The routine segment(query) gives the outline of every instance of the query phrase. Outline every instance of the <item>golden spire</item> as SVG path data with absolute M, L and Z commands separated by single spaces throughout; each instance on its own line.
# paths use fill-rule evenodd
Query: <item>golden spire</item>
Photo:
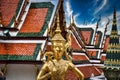
M 17 28 L 18 24 L 17 20 L 16 19 L 16 13 L 14 16 L 14 27 Z
M 57 33 L 61 33 L 60 24 L 59 18 L 59 14 L 57 14 L 57 26 L 55 32 Z
M 62 41 L 66 41 L 61 34 L 60 24 L 59 26 L 60 22 L 59 21 L 59 14 L 57 14 L 57 26 L 55 32 L 55 34 L 51 40 L 54 41 L 58 40 Z

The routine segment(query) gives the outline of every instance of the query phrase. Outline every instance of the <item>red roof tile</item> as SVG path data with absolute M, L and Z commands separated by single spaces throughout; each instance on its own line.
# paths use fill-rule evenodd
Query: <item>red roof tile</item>
M 99 66 L 97 66 L 95 67 L 100 71 L 101 74 L 103 71 Z
M 81 33 L 85 41 L 83 41 L 87 44 L 89 44 L 91 33 L 91 31 L 80 31 L 80 35 Z
M 36 32 L 40 32 L 43 26 L 45 19 L 48 9 L 49 8 L 38 8 L 36 9 L 32 8 L 30 9 L 29 10 L 27 16 L 23 25 L 21 29 L 20 28 L 20 33 L 24 32 L 25 33 Z
M 84 55 L 72 55 L 72 59 L 75 61 L 76 60 L 88 60 L 86 56 Z
M 94 76 L 101 75 L 102 71 L 102 70 L 97 67 L 93 66 L 85 66 L 83 67 L 78 67 L 79 70 L 84 74 L 85 78 L 87 78 L 91 77 L 92 74 L 96 75 Z M 78 80 L 76 75 L 71 71 L 69 70 L 66 75 L 66 80 Z
M 105 50 L 107 50 L 110 38 L 108 36 L 105 40 L 104 49 Z
M 2 15 L 3 23 L 4 26 L 8 26 L 8 25 L 10 22 L 12 18 L 15 14 L 15 13 L 19 0 L 0 0 L 1 6 Z
M 86 66 L 82 67 L 79 67 L 79 68 L 84 75 L 86 79 L 87 78 L 91 77 L 92 73 L 93 74 L 96 76 L 101 74 L 99 70 L 100 69 L 98 69 L 94 66 Z
M 64 80 L 78 80 L 76 75 L 70 70 L 68 70 L 66 74 L 66 79 Z
M 96 38 L 95 45 L 98 45 L 100 36 L 100 34 L 97 34 Z
M 82 48 L 80 48 L 80 47 L 73 36 L 71 36 L 71 48 L 79 50 L 82 50 Z
M 2 43 L 0 45 L 0 55 L 9 55 L 7 54 L 12 55 L 29 55 L 27 56 L 33 55 L 36 45 L 37 44 L 27 44 L 21 43 L 23 44 L 19 43 L 14 44 L 16 43 L 10 43 L 6 44 Z M 1 48 L 2 48 L 2 49 L 1 50 Z

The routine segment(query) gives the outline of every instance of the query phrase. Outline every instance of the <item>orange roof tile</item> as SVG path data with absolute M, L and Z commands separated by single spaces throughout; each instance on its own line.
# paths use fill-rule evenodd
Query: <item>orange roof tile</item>
M 8 26 L 8 25 L 10 22 L 15 13 L 19 0 L 0 0 L 1 6 L 2 15 L 3 23 L 4 26 Z
M 89 56 L 94 57 L 97 55 L 97 51 L 88 51 Z
M 6 51 L 5 44 L 0 44 L 0 54 L 5 55 L 6 53 Z
M 0 50 L 0 55 L 27 55 L 28 56 L 33 55 L 36 45 L 37 44 L 27 44 L 21 43 L 23 44 L 19 43 L 14 44 L 16 43 L 7 43 L 9 44 L 5 43 L 6 44 L 2 43 L 0 44 L 0 48 L 3 48 L 1 49 Z
M 106 56 L 101 56 L 101 61 L 104 61 L 106 58 Z
M 20 29 L 20 33 L 24 32 L 25 33 L 36 32 L 40 32 L 43 26 L 45 19 L 48 9 L 49 8 L 38 8 L 34 9 L 36 8 L 32 8 L 30 9 L 29 10 L 27 16 L 24 23 L 23 24 L 22 28 Z

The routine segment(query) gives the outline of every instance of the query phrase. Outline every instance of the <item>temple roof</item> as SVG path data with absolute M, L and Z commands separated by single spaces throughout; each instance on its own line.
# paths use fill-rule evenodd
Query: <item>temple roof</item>
M 111 67 L 115 68 L 118 67 L 119 69 L 120 64 L 119 66 L 120 60 L 120 58 L 119 47 L 120 49 L 119 45 L 120 47 L 119 38 L 117 27 L 116 14 L 116 10 L 114 7 L 113 20 L 112 28 L 109 41 L 108 46 L 108 48 L 106 54 L 106 59 L 104 63 L 106 67 Z
M 40 44 L 30 43 L 1 43 L 0 46 L 1 50 L 0 48 L 0 56 L 1 54 L 0 59 L 3 60 L 36 60 L 37 54 L 38 56 L 39 49 L 41 45 Z
M 94 74 L 92 75 L 97 76 L 101 74 L 101 73 L 98 69 L 97 67 L 93 66 L 87 66 L 85 67 L 79 67 L 79 68 L 83 73 L 85 77 L 86 78 L 90 78 L 91 76 L 91 74 Z
M 45 33 L 45 29 L 46 30 L 48 26 L 48 22 L 49 22 L 52 15 L 54 5 L 53 7 L 53 4 L 50 2 L 41 2 L 39 3 L 31 3 L 31 5 L 26 18 L 23 24 L 23 25 L 20 30 L 18 34 L 16 35 L 19 36 L 27 36 L 25 37 L 30 36 L 41 36 Z
M 0 28 L 2 30 L 5 28 L 5 31 L 6 30 L 12 31 L 14 32 L 10 34 L 14 34 L 15 36 L 6 37 L 4 36 L 0 36 L 0 42 L 1 40 L 0 46 L 1 50 L 0 51 L 0 60 L 29 60 L 29 61 L 33 60 L 37 60 L 37 59 L 39 56 L 39 51 L 41 50 L 41 46 L 45 46 L 45 44 L 47 39 L 48 38 L 43 36 L 43 35 L 48 27 L 48 22 L 50 21 L 52 14 L 54 6 L 51 2 L 41 2 L 33 3 L 29 2 L 30 5 L 29 9 L 28 6 L 21 6 L 21 4 L 24 4 L 26 0 L 25 1 L 21 0 L 16 0 L 12 1 L 8 0 L 4 1 L 5 0 L 0 0 L 0 2 L 2 2 L 1 8 L 2 10 L 2 24 L 5 26 L 2 28 Z M 19 15 L 19 17 L 23 18 L 25 16 L 27 17 L 17 25 L 19 26 L 15 29 L 16 28 L 10 28 L 14 21 L 13 18 L 14 15 Z M 22 14 L 23 10 L 22 12 L 20 9 L 21 7 L 24 11 L 27 7 L 28 9 L 28 10 L 27 15 Z M 19 25 L 22 25 L 20 28 Z M 10 13 L 9 15 L 8 17 L 8 13 Z M 17 13 L 20 13 L 20 16 L 19 14 Z M 24 13 L 26 12 L 25 10 Z M 11 8 L 12 7 L 14 8 Z M 7 10 L 4 10 L 5 9 Z
M 79 68 L 84 75 L 85 77 L 85 79 L 90 79 L 88 78 L 92 77 L 92 73 L 94 77 L 95 76 L 101 75 L 101 70 L 97 68 L 99 67 L 93 66 L 86 66 L 84 67 L 78 67 L 78 70 Z M 70 70 L 67 72 L 67 76 L 66 79 L 69 80 L 77 80 L 77 76 L 75 76 L 75 74 L 71 71 Z
M 91 45 L 91 43 L 93 35 L 93 29 L 91 28 L 79 28 L 80 32 L 80 33 L 84 39 L 86 44 L 89 45 Z
M 22 3 L 24 1 L 22 0 L 11 0 L 13 1 L 9 0 L 0 0 L 1 7 L 2 19 L 3 25 L 6 27 L 10 27 L 13 22 L 13 17 L 16 13 L 17 15 L 19 11 Z

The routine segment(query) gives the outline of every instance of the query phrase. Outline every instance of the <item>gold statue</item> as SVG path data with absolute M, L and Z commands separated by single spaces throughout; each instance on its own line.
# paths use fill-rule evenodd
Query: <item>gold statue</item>
M 65 77 L 67 70 L 71 70 L 75 73 L 79 80 L 84 80 L 84 76 L 80 70 L 76 68 L 72 62 L 71 61 L 62 59 L 62 57 L 65 53 L 66 47 L 66 41 L 61 34 L 61 32 L 58 22 L 59 24 L 59 18 L 57 17 L 58 18 L 57 21 L 57 29 L 55 30 L 55 34 L 52 38 L 51 41 L 52 39 L 52 48 L 53 52 L 47 53 L 47 57 L 49 54 L 49 56 L 53 55 L 54 59 L 53 59 L 50 57 L 45 63 L 41 69 L 37 77 L 37 80 L 65 80 Z

